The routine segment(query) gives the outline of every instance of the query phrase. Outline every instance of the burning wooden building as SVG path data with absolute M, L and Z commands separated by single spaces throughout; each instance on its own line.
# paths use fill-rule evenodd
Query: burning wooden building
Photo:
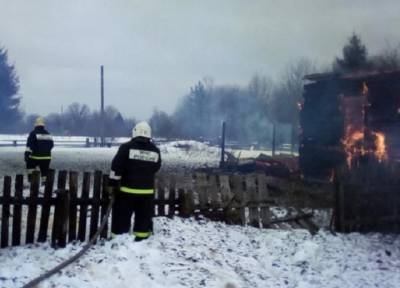
M 301 133 L 299 154 L 300 168 L 305 178 L 330 179 L 335 168 L 343 166 L 351 167 L 358 164 L 365 159 L 373 159 L 379 162 L 400 162 L 400 71 L 389 71 L 387 72 L 363 72 L 348 74 L 334 74 L 330 73 L 309 75 L 305 77 L 304 96 L 300 117 Z

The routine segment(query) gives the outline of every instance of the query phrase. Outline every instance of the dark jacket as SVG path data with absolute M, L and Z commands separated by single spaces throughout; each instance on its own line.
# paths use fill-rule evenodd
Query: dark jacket
M 110 186 L 116 187 L 119 183 L 121 186 L 120 190 L 124 192 L 139 194 L 150 194 L 154 193 L 154 181 L 156 172 L 161 168 L 161 157 L 159 149 L 147 138 L 140 137 L 136 137 L 121 145 L 112 162 L 110 177 Z
M 54 145 L 52 137 L 48 131 L 42 126 L 36 126 L 33 131 L 29 135 L 27 141 L 25 155 L 25 159 L 47 160 L 51 160 L 51 151 Z

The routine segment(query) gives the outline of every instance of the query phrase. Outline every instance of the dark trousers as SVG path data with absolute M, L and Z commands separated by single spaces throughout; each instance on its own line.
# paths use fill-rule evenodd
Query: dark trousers
M 36 167 L 39 167 L 41 175 L 42 178 L 47 177 L 49 169 L 50 161 L 52 160 L 44 160 L 28 159 L 28 160 L 26 163 L 26 167 L 28 171 L 28 176 L 30 175 L 29 170 L 36 169 Z
M 135 218 L 133 230 L 134 235 L 138 238 L 145 238 L 149 237 L 152 230 L 152 218 L 154 214 L 154 194 L 147 194 L 143 195 L 139 194 L 135 194 L 118 191 L 115 195 L 115 198 L 112 211 L 112 223 L 111 232 L 114 234 L 120 234 L 130 232 L 132 214 L 135 213 Z

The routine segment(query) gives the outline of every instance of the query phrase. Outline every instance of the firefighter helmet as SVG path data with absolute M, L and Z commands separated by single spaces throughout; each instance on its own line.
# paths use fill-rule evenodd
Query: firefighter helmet
M 147 122 L 143 121 L 136 124 L 132 131 L 132 138 L 139 137 L 151 138 L 151 128 L 149 124 Z
M 38 126 L 45 126 L 45 122 L 43 117 L 37 117 L 35 121 L 35 127 Z

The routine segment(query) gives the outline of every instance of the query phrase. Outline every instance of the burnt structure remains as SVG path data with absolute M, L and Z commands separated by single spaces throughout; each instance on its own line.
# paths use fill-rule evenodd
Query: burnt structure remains
M 335 187 L 334 215 L 336 229 L 343 232 L 360 231 L 400 232 L 400 71 L 390 71 L 386 72 L 362 72 L 350 74 L 313 74 L 305 77 L 304 102 L 300 115 L 301 133 L 301 139 L 299 153 L 299 163 L 301 172 L 304 178 L 322 180 L 332 182 Z
M 346 166 L 350 169 L 364 159 L 374 159 L 380 162 L 400 162 L 400 71 L 390 71 L 388 72 L 362 72 L 350 74 L 334 74 L 330 73 L 309 75 L 305 77 L 304 100 L 300 114 L 301 135 L 299 164 L 303 175 L 307 178 L 330 179 L 335 168 Z

